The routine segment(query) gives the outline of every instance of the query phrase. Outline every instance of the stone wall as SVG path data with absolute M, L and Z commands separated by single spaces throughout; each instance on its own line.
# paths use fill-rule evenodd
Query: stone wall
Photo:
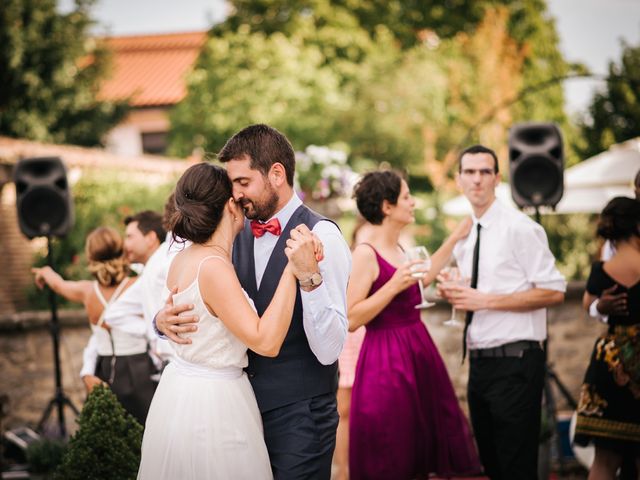
M 4 394 L 9 396 L 8 416 L 3 423 L 5 430 L 20 426 L 36 427 L 49 402 L 55 396 L 55 380 L 52 336 L 49 328 L 51 316 L 49 312 L 24 312 L 19 314 L 0 316 L 0 396 Z M 84 311 L 61 311 L 59 315 L 60 333 L 59 350 L 63 391 L 75 406 L 80 410 L 85 398 L 83 382 L 78 376 L 82 363 L 82 353 L 91 333 Z M 64 413 L 68 432 L 75 431 L 75 416 L 69 408 L 65 408 Z M 51 412 L 49 425 L 55 429 L 58 419 L 57 410 Z
M 0 316 L 0 395 L 7 394 L 10 398 L 9 415 L 5 423 L 6 429 L 24 425 L 35 426 L 54 393 L 54 374 L 51 336 L 48 327 L 49 312 L 39 312 Z M 583 284 L 571 284 L 564 304 L 549 311 L 549 343 L 550 361 L 558 376 L 576 399 L 595 339 L 604 329 L 602 325 L 587 317 L 581 307 Z M 64 392 L 79 409 L 85 397 L 83 384 L 78 377 L 82 361 L 82 351 L 90 335 L 89 327 L 82 311 L 66 311 L 60 313 L 61 332 L 60 337 L 60 357 Z M 442 322 L 449 316 L 450 306 L 439 301 L 437 306 L 424 311 L 424 320 L 446 363 L 462 406 L 466 409 L 466 385 L 468 369 L 468 362 L 461 366 L 461 328 L 443 326 Z M 560 410 L 568 409 L 567 403 L 560 395 L 556 395 Z M 73 415 L 66 409 L 69 428 L 74 429 Z M 53 411 L 52 420 L 57 420 L 57 414 Z

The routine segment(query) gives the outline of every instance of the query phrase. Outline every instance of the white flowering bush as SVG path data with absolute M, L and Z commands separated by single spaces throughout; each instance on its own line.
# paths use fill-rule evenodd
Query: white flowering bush
M 312 200 L 321 201 L 331 199 L 350 198 L 358 176 L 347 163 L 348 154 L 343 151 L 323 146 L 309 145 L 304 152 L 296 152 L 296 179 L 298 188 L 305 197 L 310 196 Z

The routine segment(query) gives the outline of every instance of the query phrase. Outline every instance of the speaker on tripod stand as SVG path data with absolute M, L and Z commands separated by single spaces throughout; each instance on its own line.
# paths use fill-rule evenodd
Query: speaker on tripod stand
M 549 206 L 554 208 L 563 196 L 563 182 L 564 158 L 562 137 L 560 131 L 556 125 L 551 123 L 521 123 L 512 127 L 509 136 L 509 158 L 511 191 L 514 202 L 521 208 L 526 207 L 533 207 L 537 209 L 542 206 Z
M 512 197 L 518 208 L 534 207 L 536 223 L 541 224 L 539 207 L 555 207 L 562 198 L 564 191 L 563 181 L 564 165 L 564 157 L 562 136 L 558 127 L 552 123 L 522 123 L 512 126 L 509 135 L 509 152 L 510 182 Z M 578 406 L 567 388 L 560 380 L 548 360 L 548 341 L 544 340 L 545 372 L 544 397 L 546 414 L 555 434 L 557 450 L 561 471 L 564 467 L 562 456 L 562 440 L 558 432 L 557 421 L 557 405 L 551 386 L 552 381 L 573 410 Z M 539 469 L 540 478 L 549 478 L 541 472 L 550 467 L 550 454 L 547 452 L 544 467 Z
M 16 190 L 16 203 L 19 226 L 23 234 L 30 239 L 41 236 L 47 237 L 47 263 L 53 269 L 52 238 L 66 235 L 73 225 L 74 220 L 72 199 L 67 180 L 66 169 L 59 157 L 39 157 L 19 160 L 15 168 L 13 177 Z M 59 353 L 59 324 L 57 314 L 56 294 L 49 288 L 49 301 L 51 314 L 50 329 L 53 345 L 55 377 L 55 393 L 43 413 L 37 428 L 41 432 L 55 406 L 57 408 L 60 437 L 66 437 L 66 426 L 64 416 L 64 406 L 69 407 L 77 416 L 78 410 L 63 392 Z

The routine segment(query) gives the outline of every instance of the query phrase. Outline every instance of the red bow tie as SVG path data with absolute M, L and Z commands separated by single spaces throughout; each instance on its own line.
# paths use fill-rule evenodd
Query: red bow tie
M 276 218 L 274 218 L 269 221 L 265 223 L 261 223 L 258 221 L 254 220 L 250 222 L 251 229 L 253 234 L 255 238 L 259 238 L 265 234 L 265 232 L 269 232 L 278 237 L 281 233 L 281 226 L 279 220 Z

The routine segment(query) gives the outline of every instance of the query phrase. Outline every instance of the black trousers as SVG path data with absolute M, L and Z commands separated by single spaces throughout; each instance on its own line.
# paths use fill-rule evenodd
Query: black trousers
M 335 446 L 338 417 L 335 393 L 329 393 L 262 413 L 265 439 L 275 480 L 306 479 L 329 480 L 331 475 L 331 464 Z
M 116 356 L 115 373 L 111 389 L 127 412 L 134 416 L 139 423 L 144 427 L 147 414 L 158 383 L 151 381 L 151 375 L 157 371 L 148 353 L 144 352 L 139 354 Z M 112 356 L 98 356 L 95 375 L 103 381 L 108 382 L 111 374 Z
M 481 460 L 487 476 L 493 480 L 537 480 L 538 447 L 540 427 L 542 394 L 544 382 L 544 352 L 540 349 L 525 350 L 522 357 L 471 358 L 468 388 L 468 400 L 472 425 L 477 443 Z

